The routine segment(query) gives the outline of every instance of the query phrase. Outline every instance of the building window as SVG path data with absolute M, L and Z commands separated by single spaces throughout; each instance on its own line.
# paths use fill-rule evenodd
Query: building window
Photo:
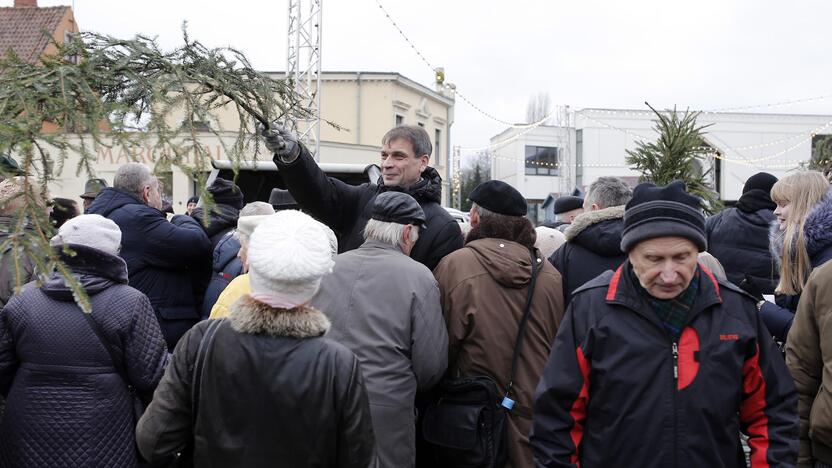
M 435 132 L 434 153 L 435 161 L 438 161 L 441 165 L 441 154 L 442 156 L 441 149 L 441 130 L 437 129 L 436 128 Z
M 395 126 L 399 126 L 404 124 L 404 116 L 400 115 L 401 114 L 396 114 L 395 117 Z
M 64 35 L 64 39 L 63 43 L 67 45 L 71 44 L 73 40 L 78 40 L 77 34 L 70 31 L 65 31 Z M 65 61 L 71 64 L 78 64 L 78 55 L 68 55 L 63 57 Z
M 525 146 L 525 175 L 532 175 L 559 176 L 559 160 L 560 148 L 554 147 L 532 146 Z

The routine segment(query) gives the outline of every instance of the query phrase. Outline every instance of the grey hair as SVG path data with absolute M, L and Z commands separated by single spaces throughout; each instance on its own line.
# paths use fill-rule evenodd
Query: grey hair
M 136 195 L 141 198 L 144 188 L 152 184 L 156 178 L 151 171 L 146 165 L 139 163 L 128 163 L 119 167 L 114 178 L 113 187 L 130 193 Z
M 432 145 L 430 138 L 425 129 L 419 126 L 407 125 L 400 125 L 389 130 L 382 138 L 382 145 L 386 145 L 388 142 L 399 139 L 405 139 L 411 143 L 416 157 L 427 155 L 430 157 L 432 153 Z
M 601 208 L 607 208 L 617 206 L 625 205 L 632 199 L 632 190 L 621 178 L 608 176 L 606 177 L 600 177 L 590 185 L 586 197 L 587 203 L 590 205 L 594 203 Z
M 270 215 L 275 213 L 274 207 L 270 204 L 265 202 L 259 201 L 255 201 L 247 204 L 240 210 L 239 215 L 241 217 L 247 216 L 264 215 Z
M 364 235 L 366 240 L 374 240 L 398 247 L 402 242 L 403 232 L 406 225 L 390 222 L 385 222 L 373 219 L 369 219 L 364 230 Z M 419 235 L 419 227 L 414 224 L 410 234 L 410 240 L 415 243 L 418 239 Z
M 497 216 L 499 216 L 499 214 L 493 212 L 487 209 L 482 207 L 475 203 L 472 203 L 472 205 L 475 209 L 481 218 L 487 218 Z

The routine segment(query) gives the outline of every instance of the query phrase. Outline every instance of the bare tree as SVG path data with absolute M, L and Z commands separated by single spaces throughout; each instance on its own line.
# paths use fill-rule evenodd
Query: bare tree
M 526 123 L 535 123 L 547 117 L 551 112 L 552 105 L 550 95 L 546 92 L 538 92 L 538 93 L 531 95 L 528 102 L 526 112 Z M 548 122 L 550 119 L 547 119 L 547 124 Z

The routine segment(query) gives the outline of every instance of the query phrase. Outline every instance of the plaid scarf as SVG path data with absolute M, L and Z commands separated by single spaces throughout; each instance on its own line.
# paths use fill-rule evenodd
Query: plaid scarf
M 656 299 L 643 289 L 635 277 L 635 283 L 645 296 L 655 312 L 664 327 L 674 341 L 678 341 L 686 321 L 689 313 L 693 306 L 697 295 L 700 281 L 700 271 L 698 267 L 687 289 L 675 298 L 667 300 Z

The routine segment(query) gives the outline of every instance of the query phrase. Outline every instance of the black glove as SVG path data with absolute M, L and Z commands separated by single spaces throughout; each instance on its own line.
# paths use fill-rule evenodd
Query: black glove
M 764 300 L 763 294 L 752 278 L 745 274 L 745 277 L 738 286 L 746 292 L 755 298 L 758 302 Z
M 283 163 L 291 163 L 299 156 L 300 150 L 300 145 L 297 139 L 296 135 L 277 124 L 273 124 L 271 128 L 267 128 L 261 124 L 258 127 L 259 134 L 263 137 L 265 145 L 274 155 L 276 159 Z

